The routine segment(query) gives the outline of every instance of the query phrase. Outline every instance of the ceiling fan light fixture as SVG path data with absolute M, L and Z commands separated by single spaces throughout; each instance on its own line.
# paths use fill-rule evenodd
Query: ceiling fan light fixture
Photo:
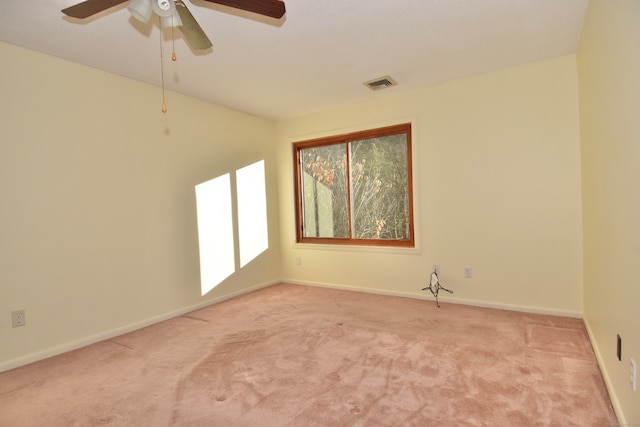
M 174 14 L 170 16 L 166 17 L 161 16 L 161 27 L 164 28 L 179 27 L 183 25 L 182 21 L 179 14 L 176 9 Z
M 151 0 L 151 6 L 154 12 L 161 17 L 169 17 L 175 13 L 176 9 L 175 4 L 173 0 Z
M 148 23 L 152 12 L 151 0 L 132 0 L 127 8 L 133 17 L 140 21 L 144 23 Z

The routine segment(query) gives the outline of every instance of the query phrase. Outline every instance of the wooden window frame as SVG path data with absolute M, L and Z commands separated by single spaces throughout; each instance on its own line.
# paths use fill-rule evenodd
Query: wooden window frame
M 295 212 L 296 226 L 296 243 L 303 243 L 335 245 L 346 245 L 415 248 L 415 231 L 413 205 L 412 140 L 412 127 L 411 123 L 395 125 L 308 140 L 293 143 L 294 179 Z M 301 150 L 317 147 L 344 144 L 348 146 L 350 142 L 379 137 L 389 136 L 399 134 L 405 134 L 407 147 L 407 180 L 409 227 L 409 238 L 401 240 L 383 239 L 338 238 L 330 237 L 304 237 L 304 222 L 301 159 Z M 351 209 L 348 209 L 349 227 L 349 234 L 352 234 L 352 226 Z M 350 168 L 347 174 L 347 189 L 351 188 L 350 182 L 351 176 Z M 347 165 L 349 165 L 349 149 L 347 149 Z M 351 191 L 348 190 L 348 199 L 350 204 Z

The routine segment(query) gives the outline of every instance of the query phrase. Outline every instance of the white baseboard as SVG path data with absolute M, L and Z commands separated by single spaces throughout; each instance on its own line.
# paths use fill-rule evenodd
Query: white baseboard
M 219 297 L 204 301 L 200 303 L 156 316 L 122 327 L 107 331 L 71 342 L 36 352 L 0 363 L 0 372 L 22 366 L 108 339 L 166 320 L 245 294 L 279 283 L 288 283 L 296 285 L 301 285 L 330 288 L 351 291 L 364 292 L 383 295 L 422 299 L 426 299 L 425 295 L 418 293 L 394 291 L 327 283 L 281 279 L 256 285 L 249 288 Z M 468 305 L 482 307 L 525 312 L 563 316 L 567 317 L 582 318 L 582 313 L 578 312 L 547 309 L 536 307 L 521 306 L 455 298 L 447 296 L 442 302 Z
M 621 406 L 616 394 L 611 378 L 603 361 L 602 354 L 597 344 L 595 337 L 591 328 L 587 317 L 585 315 L 584 319 L 584 323 L 601 372 L 615 413 L 618 419 L 618 425 L 623 426 L 629 425 L 626 420 Z
M 51 357 L 92 344 L 102 341 L 130 332 L 197 310 L 241 295 L 250 293 L 259 289 L 267 287 L 277 283 L 281 283 L 281 281 L 273 281 L 256 285 L 224 296 L 203 301 L 194 305 L 186 307 L 156 316 L 122 327 L 100 333 L 71 342 L 36 352 L 17 358 L 12 359 L 0 363 L 0 372 L 2 372 L 22 366 Z
M 560 316 L 564 317 L 583 318 L 582 312 L 563 310 L 559 310 L 537 307 L 515 305 L 475 300 L 469 300 L 447 296 L 439 302 L 467 305 L 489 308 L 522 312 Z M 383 295 L 403 297 L 418 299 L 425 299 L 432 298 L 430 294 L 428 296 L 423 293 L 413 292 L 406 292 L 359 287 L 337 284 L 307 281 L 291 280 L 283 279 L 282 282 L 285 283 L 337 289 L 350 291 L 363 292 Z

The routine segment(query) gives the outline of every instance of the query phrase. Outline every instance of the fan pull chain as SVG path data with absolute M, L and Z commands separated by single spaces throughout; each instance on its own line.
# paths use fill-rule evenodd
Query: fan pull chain
M 164 74 L 163 52 L 162 39 L 162 27 L 160 17 L 158 17 L 159 18 L 160 36 L 160 51 L 161 73 L 162 95 L 162 112 L 166 114 L 167 108 L 165 102 L 165 97 Z
M 172 24 L 171 28 L 172 36 L 172 61 L 176 62 L 175 61 L 177 60 L 177 56 L 175 50 L 175 42 L 174 29 L 173 20 L 174 18 L 172 14 L 171 16 Z

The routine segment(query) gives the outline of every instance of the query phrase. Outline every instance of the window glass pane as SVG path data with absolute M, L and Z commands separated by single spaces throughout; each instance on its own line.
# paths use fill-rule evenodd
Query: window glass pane
M 351 207 L 353 226 L 353 238 L 360 239 L 382 239 L 403 240 L 410 239 L 410 209 L 408 189 L 407 141 L 406 134 L 392 135 L 355 141 L 349 144 L 350 151 L 351 187 L 352 194 Z
M 348 194 L 346 168 L 346 144 L 335 144 L 326 146 L 310 148 L 300 150 L 303 213 L 304 237 L 320 237 L 349 238 Z

